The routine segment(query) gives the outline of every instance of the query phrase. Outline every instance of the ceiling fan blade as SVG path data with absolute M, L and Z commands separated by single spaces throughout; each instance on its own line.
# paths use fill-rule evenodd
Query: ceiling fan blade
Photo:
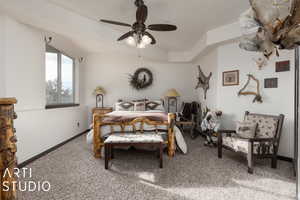
M 146 20 L 148 15 L 148 9 L 146 5 L 141 5 L 143 6 L 139 6 L 136 13 L 136 19 L 138 23 L 145 23 Z
M 133 31 L 129 31 L 131 32 L 128 32 L 121 36 L 118 40 L 119 41 L 123 40 L 133 35 Z
M 173 31 L 177 30 L 177 27 L 175 25 L 165 24 L 151 24 L 153 25 L 149 25 L 148 28 L 149 30 L 156 31 Z
M 131 25 L 130 24 L 114 21 L 102 19 L 99 21 L 106 23 L 117 25 L 131 27 Z
M 149 32 L 145 32 L 144 34 L 151 38 L 152 42 L 151 43 L 152 45 L 156 44 L 156 40 Z

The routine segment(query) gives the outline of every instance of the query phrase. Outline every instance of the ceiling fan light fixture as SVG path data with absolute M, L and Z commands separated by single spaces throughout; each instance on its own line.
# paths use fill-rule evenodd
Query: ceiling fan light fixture
M 129 27 L 132 29 L 128 32 L 119 37 L 117 41 L 122 41 L 124 40 L 128 45 L 133 46 L 137 48 L 144 48 L 149 45 L 149 44 L 154 45 L 156 44 L 156 40 L 151 33 L 150 33 L 146 30 L 155 31 L 173 31 L 177 30 L 177 26 L 169 24 L 152 24 L 148 26 L 147 27 L 146 22 L 148 15 L 148 8 L 145 4 L 143 0 L 135 0 L 135 4 L 137 8 L 136 13 L 136 20 L 131 26 L 130 24 L 116 21 L 101 19 L 100 21 L 105 23 L 122 26 Z
M 142 49 L 146 47 L 147 45 L 143 42 L 141 42 L 137 44 L 137 48 Z
M 131 36 L 126 39 L 126 43 L 131 46 L 136 46 L 136 41 L 134 37 L 132 36 Z
M 136 34 L 132 34 L 134 35 L 130 36 L 125 40 L 126 44 L 128 44 L 130 46 L 136 47 L 142 49 L 142 48 L 146 48 L 147 45 L 151 44 L 152 40 L 148 35 L 144 35 L 141 37 L 140 37 Z
M 142 43 L 146 44 L 147 45 L 151 44 L 152 40 L 148 35 L 143 35 L 142 39 Z

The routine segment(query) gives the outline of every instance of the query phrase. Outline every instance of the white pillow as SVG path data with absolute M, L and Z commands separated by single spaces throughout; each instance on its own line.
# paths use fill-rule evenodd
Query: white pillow
M 133 111 L 134 109 L 134 104 L 130 102 L 119 102 L 115 104 L 115 110 L 118 111 Z
M 146 104 L 146 108 L 147 112 L 149 110 L 156 110 L 165 111 L 163 104 L 163 101 L 161 100 L 155 100 L 153 101 L 147 101 Z
M 257 123 L 247 122 L 237 122 L 236 125 L 236 133 L 239 137 L 247 139 L 254 138 L 255 136 L 256 131 L 257 127 Z

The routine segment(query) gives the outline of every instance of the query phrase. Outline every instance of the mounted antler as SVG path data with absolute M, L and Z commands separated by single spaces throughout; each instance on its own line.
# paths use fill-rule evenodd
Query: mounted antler
M 199 72 L 198 83 L 196 87 L 195 88 L 195 89 L 202 88 L 204 91 L 204 99 L 206 99 L 207 90 L 209 89 L 209 82 L 212 75 L 212 73 L 211 71 L 209 75 L 207 78 L 201 69 L 200 64 L 198 67 Z
M 254 77 L 253 75 L 249 74 L 248 75 L 247 74 L 248 78 L 248 79 L 246 83 L 242 89 L 240 89 L 239 93 L 238 91 L 238 96 L 242 95 L 246 96 L 249 95 L 253 95 L 255 96 L 253 100 L 253 103 L 257 102 L 261 103 L 263 102 L 262 97 L 260 94 L 260 91 L 259 86 L 260 88 L 259 80 Z M 251 80 L 251 79 L 255 81 L 257 85 L 256 90 L 256 92 L 250 91 L 245 91 L 245 90 L 249 84 Z
M 278 54 L 277 47 L 280 49 L 292 49 L 297 46 L 300 42 L 300 0 L 279 0 L 275 2 L 274 0 L 250 0 L 251 8 L 241 15 L 240 20 L 240 24 L 243 30 L 243 39 L 240 44 L 240 47 L 246 50 L 251 51 L 255 51 L 262 52 L 267 58 L 274 52 Z

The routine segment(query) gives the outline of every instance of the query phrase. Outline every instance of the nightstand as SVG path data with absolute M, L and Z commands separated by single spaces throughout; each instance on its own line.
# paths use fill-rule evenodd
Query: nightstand
M 113 111 L 113 108 L 111 107 L 102 107 L 104 108 L 98 107 L 100 108 L 94 108 L 92 109 L 92 113 L 93 117 L 95 115 L 93 114 L 104 115 Z

